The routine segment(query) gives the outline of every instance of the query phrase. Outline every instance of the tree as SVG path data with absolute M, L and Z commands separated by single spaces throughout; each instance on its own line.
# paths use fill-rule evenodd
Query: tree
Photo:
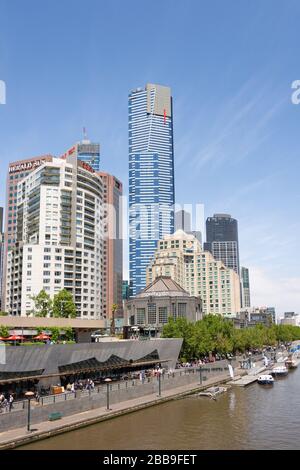
M 111 336 L 114 336 L 115 334 L 115 312 L 117 311 L 118 307 L 118 305 L 117 304 L 113 304 L 111 308 L 112 312 L 112 316 L 111 320 L 110 331 Z
M 0 336 L 4 338 L 10 337 L 9 336 L 9 331 L 8 327 L 1 325 L 0 326 Z
M 63 289 L 54 296 L 53 303 L 53 316 L 57 318 L 75 318 L 76 316 L 76 307 L 71 293 L 65 289 Z
M 8 312 L 0 311 L 0 316 L 8 316 Z
M 33 315 L 37 317 L 50 317 L 52 313 L 53 302 L 52 301 L 49 294 L 47 294 L 45 290 L 41 290 L 39 294 L 36 296 L 32 296 L 31 298 L 34 302 L 34 306 Z

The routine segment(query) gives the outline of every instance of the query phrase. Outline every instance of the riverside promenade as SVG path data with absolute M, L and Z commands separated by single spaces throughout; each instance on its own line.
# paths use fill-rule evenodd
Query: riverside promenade
M 212 386 L 228 382 L 230 379 L 228 372 L 221 372 L 210 377 L 205 377 L 206 380 L 200 386 L 200 379 L 199 372 L 188 375 L 190 382 L 173 388 L 161 389 L 161 396 L 158 396 L 158 392 L 140 396 L 133 399 L 110 403 L 110 410 L 107 410 L 105 406 L 74 414 L 64 417 L 58 421 L 44 421 L 31 426 L 32 431 L 28 432 L 25 426 L 0 433 L 0 450 L 9 449 L 17 447 L 25 444 L 57 435 L 113 418 L 172 400 L 181 398 L 191 394 L 205 389 L 209 386 Z M 140 386 L 140 391 L 142 391 L 142 386 Z

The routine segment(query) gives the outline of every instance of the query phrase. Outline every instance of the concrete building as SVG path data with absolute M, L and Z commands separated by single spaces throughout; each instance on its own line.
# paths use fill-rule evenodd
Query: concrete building
M 191 231 L 191 214 L 188 212 L 184 210 L 180 210 L 175 213 L 175 231 L 179 230 L 183 230 L 187 233 Z
M 16 193 L 17 217 L 17 240 L 14 247 L 8 253 L 8 261 L 5 291 L 5 310 L 12 315 L 30 315 L 34 306 L 32 296 L 44 290 L 52 297 L 62 289 L 66 289 L 72 293 L 75 301 L 78 317 L 96 319 L 102 318 L 102 299 L 101 295 L 103 252 L 103 179 L 87 164 L 80 161 L 75 153 L 70 153 L 63 159 L 53 159 L 44 162 L 19 182 Z
M 241 266 L 241 271 L 240 275 L 241 281 L 241 302 L 242 308 L 251 308 L 250 289 L 249 272 L 248 268 L 242 267 Z
M 0 207 L 0 311 L 2 311 L 2 298 L 3 278 L 3 273 L 4 255 L 4 242 L 3 223 L 3 209 L 4 208 Z
M 103 272 L 102 287 L 103 317 L 109 319 L 112 317 L 112 308 L 113 304 L 119 305 L 115 313 L 116 318 L 123 318 L 122 290 L 123 270 L 123 251 L 122 228 L 122 183 L 115 177 L 107 173 L 99 172 L 98 174 L 101 176 L 103 185 L 103 201 L 104 205 L 103 210 L 104 231 L 103 252 Z
M 6 183 L 6 196 L 5 217 L 4 240 L 4 252 L 3 275 L 3 286 L 6 282 L 7 258 L 9 250 L 14 246 L 16 239 L 17 215 L 17 191 L 18 183 L 24 179 L 28 174 L 47 161 L 52 161 L 53 156 L 48 154 L 11 162 L 9 165 Z M 2 305 L 5 305 L 4 293 L 2 293 Z
M 243 328 L 252 327 L 256 326 L 257 324 L 261 324 L 268 327 L 276 323 L 275 308 L 273 307 L 254 307 L 249 309 L 243 309 L 236 315 L 235 322 L 235 326 L 239 328 Z
M 280 321 L 281 324 L 286 325 L 300 326 L 300 315 L 295 313 L 296 312 L 285 312 L 284 315 L 284 319 L 283 317 Z
M 203 314 L 213 313 L 228 316 L 234 316 L 240 309 L 240 286 L 239 277 L 235 271 L 226 267 L 222 262 L 214 259 L 211 253 L 207 251 L 203 251 L 199 242 L 193 235 L 189 235 L 180 230 L 172 235 L 167 235 L 161 240 L 158 243 L 154 258 L 148 267 L 146 281 L 148 285 L 158 277 L 163 276 L 169 276 L 186 290 L 191 296 L 200 296 L 202 300 L 202 306 Z
M 238 275 L 240 271 L 239 260 L 238 226 L 237 220 L 232 218 L 230 214 L 214 214 L 214 216 L 206 219 L 206 242 L 204 245 L 204 249 L 210 251 L 216 260 L 220 260 L 229 268 L 234 270 Z
M 174 232 L 174 204 L 175 200 L 174 181 L 173 115 L 171 91 L 169 87 L 153 84 L 147 84 L 145 88 L 139 88 L 130 92 L 128 105 L 129 115 L 129 230 L 130 234 L 129 245 L 129 273 L 134 296 L 145 287 L 146 269 L 155 251 L 158 240 L 165 234 L 170 234 Z
M 159 332 L 168 321 L 168 317 L 177 318 L 185 318 L 192 322 L 202 319 L 201 298 L 196 296 L 190 296 L 188 292 L 183 289 L 180 285 L 169 277 L 164 276 L 160 276 L 133 298 L 125 302 L 125 321 L 128 325 L 141 327 L 144 329 L 154 329 Z
M 85 140 L 76 143 L 61 156 L 62 159 L 65 159 L 70 156 L 79 160 L 88 165 L 95 171 L 100 171 L 100 143 L 93 143 L 89 140 L 85 139 Z

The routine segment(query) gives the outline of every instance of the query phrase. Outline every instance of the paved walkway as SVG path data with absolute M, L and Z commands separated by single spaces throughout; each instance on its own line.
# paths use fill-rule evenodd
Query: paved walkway
M 175 388 L 170 390 L 163 391 L 160 398 L 157 394 L 153 394 L 122 402 L 112 405 L 112 409 L 108 412 L 104 407 L 64 417 L 58 421 L 48 421 L 32 425 L 33 431 L 29 433 L 25 428 L 19 428 L 0 433 L 0 450 L 19 446 L 33 441 L 42 439 L 102 421 L 118 416 L 132 412 L 190 394 L 195 391 L 203 390 L 209 386 L 215 385 L 226 382 L 231 379 L 227 374 L 221 374 L 207 380 L 201 387 L 197 381 L 193 383 Z

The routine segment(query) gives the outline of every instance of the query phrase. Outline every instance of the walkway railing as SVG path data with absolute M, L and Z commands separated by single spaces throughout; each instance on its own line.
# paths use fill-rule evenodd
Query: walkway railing
M 106 384 L 100 384 L 91 389 L 76 390 L 75 392 L 70 391 L 60 394 L 41 396 L 35 406 L 45 406 L 70 400 L 73 400 L 77 398 L 92 397 L 98 394 L 105 396 L 107 392 L 107 388 Z M 146 377 L 142 380 L 138 379 L 131 379 L 112 382 L 109 386 L 110 391 L 126 390 L 132 387 L 141 387 L 150 383 L 158 383 L 158 376 L 152 376 L 150 377 Z M 162 391 L 166 382 L 170 383 L 174 378 L 195 375 L 195 381 L 198 381 L 199 375 L 199 366 L 195 367 L 187 368 L 186 367 L 180 368 L 173 371 L 167 371 L 161 375 L 161 383 Z M 201 365 L 201 373 L 203 382 L 214 376 L 219 375 L 222 373 L 228 372 L 228 366 L 224 364 L 209 363 Z M 19 401 L 15 401 L 11 410 L 9 412 L 9 407 L 0 409 L 0 418 L 3 413 L 20 411 L 27 409 L 27 400 L 21 400 Z

